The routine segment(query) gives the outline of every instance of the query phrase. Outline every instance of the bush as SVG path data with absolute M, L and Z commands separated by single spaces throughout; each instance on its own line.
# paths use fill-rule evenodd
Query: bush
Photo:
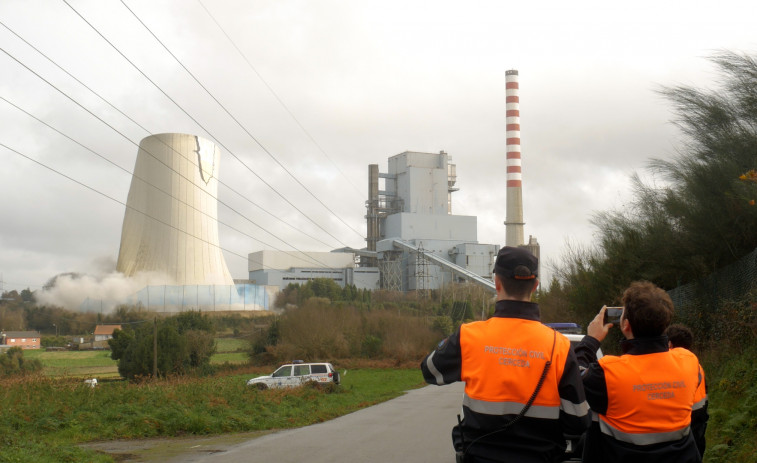
M 12 347 L 4 354 L 0 354 L 0 377 L 8 377 L 18 375 L 22 375 L 41 370 L 42 366 L 41 362 L 37 359 L 25 359 L 24 357 L 23 350 L 19 347 Z
M 193 370 L 197 372 L 205 371 L 215 350 L 214 335 L 215 331 L 211 318 L 198 312 L 190 311 L 158 321 L 156 317 L 154 324 L 146 323 L 140 324 L 133 328 L 129 325 L 123 330 L 116 330 L 108 343 L 111 348 L 111 358 L 118 361 L 119 375 L 131 380 L 152 375 L 155 354 L 154 349 L 155 337 L 157 333 L 157 375 L 163 377 L 176 374 L 181 375 Z

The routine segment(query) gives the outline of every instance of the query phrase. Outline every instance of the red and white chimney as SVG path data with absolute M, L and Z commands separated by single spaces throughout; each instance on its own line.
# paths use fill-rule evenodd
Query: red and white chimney
M 506 133 L 507 191 L 506 214 L 506 238 L 505 245 L 517 247 L 524 244 L 524 229 L 522 195 L 522 180 L 520 134 L 519 91 L 518 70 L 507 70 L 506 75 Z

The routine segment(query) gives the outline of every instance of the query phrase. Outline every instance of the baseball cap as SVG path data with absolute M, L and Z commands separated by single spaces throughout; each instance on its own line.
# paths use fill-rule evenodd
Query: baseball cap
M 534 255 L 524 248 L 505 246 L 498 253 L 493 271 L 496 274 L 507 278 L 522 279 L 533 279 L 537 277 L 538 273 L 538 260 Z

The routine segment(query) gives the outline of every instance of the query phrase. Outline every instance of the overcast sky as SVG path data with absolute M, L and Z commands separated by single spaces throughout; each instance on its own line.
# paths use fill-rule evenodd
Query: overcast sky
M 129 184 L 140 140 L 151 133 L 175 132 L 196 134 L 214 141 L 222 148 L 219 199 L 233 208 L 219 206 L 220 238 L 233 278 L 247 278 L 247 253 L 265 249 L 324 251 L 343 246 L 364 247 L 368 164 L 376 163 L 386 173 L 388 157 L 406 151 L 447 152 L 457 166 L 459 192 L 453 194 L 453 214 L 478 216 L 478 241 L 503 245 L 505 210 L 505 70 L 518 69 L 520 80 L 525 235 L 538 238 L 545 270 L 560 260 L 567 243 L 589 244 L 592 239 L 591 214 L 623 205 L 629 196 L 629 174 L 643 169 L 650 158 L 669 158 L 681 144 L 670 107 L 656 92 L 661 86 L 682 84 L 715 89 L 717 75 L 707 57 L 719 49 L 754 54 L 757 50 L 757 1 L 518 2 L 512 1 L 459 1 L 123 0 L 43 0 L 1 0 L 0 11 L 0 145 L 2 168 L 0 187 L 0 274 L 4 289 L 39 289 L 50 277 L 67 271 L 103 276 L 114 270 Z M 104 102 L 24 42 L 19 36 L 104 98 Z M 152 36 L 140 19 L 212 95 L 212 98 Z M 70 137 L 75 143 L 14 107 L 11 103 Z M 309 218 L 280 199 L 284 196 Z

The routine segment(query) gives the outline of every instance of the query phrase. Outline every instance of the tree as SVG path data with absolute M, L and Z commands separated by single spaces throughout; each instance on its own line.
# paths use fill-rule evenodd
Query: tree
M 192 370 L 201 369 L 209 365 L 211 356 L 215 351 L 214 333 L 215 329 L 211 319 L 199 312 L 191 311 L 157 321 L 157 366 L 158 376 L 164 377 L 171 374 L 185 374 Z M 153 348 L 155 328 L 154 323 L 140 323 L 114 332 L 113 338 L 108 341 L 111 351 L 111 358 L 118 361 L 119 375 L 131 380 L 152 375 L 154 353 Z
M 31 292 L 29 288 L 28 288 L 21 291 L 20 296 L 23 302 L 34 302 L 35 300 L 33 293 Z
M 561 285 L 556 287 L 569 302 L 569 309 L 584 317 L 592 316 L 602 305 L 614 303 L 623 289 L 633 280 L 649 280 L 666 289 L 697 280 L 737 260 L 757 248 L 757 208 L 749 203 L 755 196 L 752 183 L 738 179 L 757 166 L 757 63 L 753 57 L 722 51 L 711 58 L 722 74 L 721 88 L 715 91 L 683 86 L 664 87 L 659 92 L 672 103 L 676 116 L 675 121 L 685 137 L 685 142 L 675 157 L 669 160 L 651 159 L 647 166 L 655 181 L 645 183 L 637 173 L 632 177 L 633 199 L 623 209 L 596 213 L 591 223 L 598 229 L 594 246 L 586 249 L 573 249 L 557 272 Z
M 4 354 L 0 354 L 0 377 L 5 376 L 9 376 L 20 375 L 41 370 L 42 365 L 39 359 L 25 359 L 23 351 L 20 347 L 12 347 Z

